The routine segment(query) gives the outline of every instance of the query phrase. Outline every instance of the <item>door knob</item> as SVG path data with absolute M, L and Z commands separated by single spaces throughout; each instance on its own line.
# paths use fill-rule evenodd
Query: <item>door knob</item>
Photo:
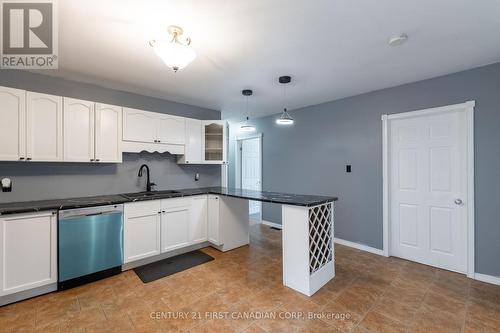
M 457 205 L 462 205 L 463 203 L 462 199 L 458 199 L 460 198 L 456 199 L 455 198 L 454 203 Z

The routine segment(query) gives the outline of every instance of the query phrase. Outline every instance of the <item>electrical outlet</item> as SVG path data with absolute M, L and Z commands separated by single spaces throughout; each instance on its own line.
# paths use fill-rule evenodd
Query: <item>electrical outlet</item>
M 199 181 L 200 177 L 200 174 L 199 173 L 195 173 L 195 179 L 194 177 L 195 181 Z
M 346 171 L 347 173 L 351 173 L 351 165 L 346 165 Z
M 2 192 L 11 192 L 12 190 L 12 180 L 9 178 L 2 178 L 1 180 L 1 184 Z

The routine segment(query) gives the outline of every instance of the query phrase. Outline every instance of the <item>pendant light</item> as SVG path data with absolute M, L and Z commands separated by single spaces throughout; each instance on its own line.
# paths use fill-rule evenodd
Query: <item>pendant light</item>
M 248 124 L 249 117 L 247 115 L 245 123 L 240 127 L 240 131 L 245 132 L 253 132 L 257 129 L 253 126 Z M 248 99 L 253 93 L 253 91 L 249 89 L 244 89 L 246 90 L 242 90 L 242 95 L 246 97 L 246 112 L 248 115 Z
M 282 76 L 280 77 L 279 78 L 279 83 L 283 85 L 283 111 L 280 117 L 281 118 L 276 119 L 276 123 L 279 125 L 290 125 L 294 124 L 294 120 L 293 119 L 288 112 L 286 106 L 285 108 L 286 96 L 286 84 L 287 84 L 291 82 L 291 77 L 289 76 Z
M 185 67 L 196 58 L 196 53 L 190 48 L 191 40 L 190 38 L 183 35 L 183 28 L 173 25 L 168 27 L 169 38 L 162 40 L 151 40 L 150 45 L 154 50 L 158 57 L 160 57 L 167 66 L 171 68 L 176 72 Z

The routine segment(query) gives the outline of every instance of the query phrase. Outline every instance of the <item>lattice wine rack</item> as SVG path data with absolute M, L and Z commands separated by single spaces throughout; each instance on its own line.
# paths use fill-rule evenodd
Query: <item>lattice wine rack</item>
M 309 210 L 309 270 L 311 274 L 317 271 L 326 264 L 332 261 L 333 257 L 333 231 L 332 206 L 327 204 L 314 207 Z
M 283 243 L 283 281 L 285 285 L 306 295 L 310 296 L 317 291 L 325 284 L 335 276 L 334 263 L 334 204 L 331 202 L 312 207 L 286 206 L 285 204 L 282 209 Z

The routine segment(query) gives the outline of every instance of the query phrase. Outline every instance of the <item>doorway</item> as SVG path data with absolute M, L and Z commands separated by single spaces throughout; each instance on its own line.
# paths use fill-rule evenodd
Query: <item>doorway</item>
M 384 192 L 384 254 L 393 256 L 473 276 L 474 272 L 474 222 L 473 117 L 474 101 L 443 107 L 383 116 Z
M 236 187 L 238 188 L 262 191 L 262 134 L 256 134 L 243 137 L 238 137 L 236 141 Z M 262 219 L 262 206 L 261 202 L 255 201 L 249 201 L 249 210 L 250 220 L 260 222 Z

